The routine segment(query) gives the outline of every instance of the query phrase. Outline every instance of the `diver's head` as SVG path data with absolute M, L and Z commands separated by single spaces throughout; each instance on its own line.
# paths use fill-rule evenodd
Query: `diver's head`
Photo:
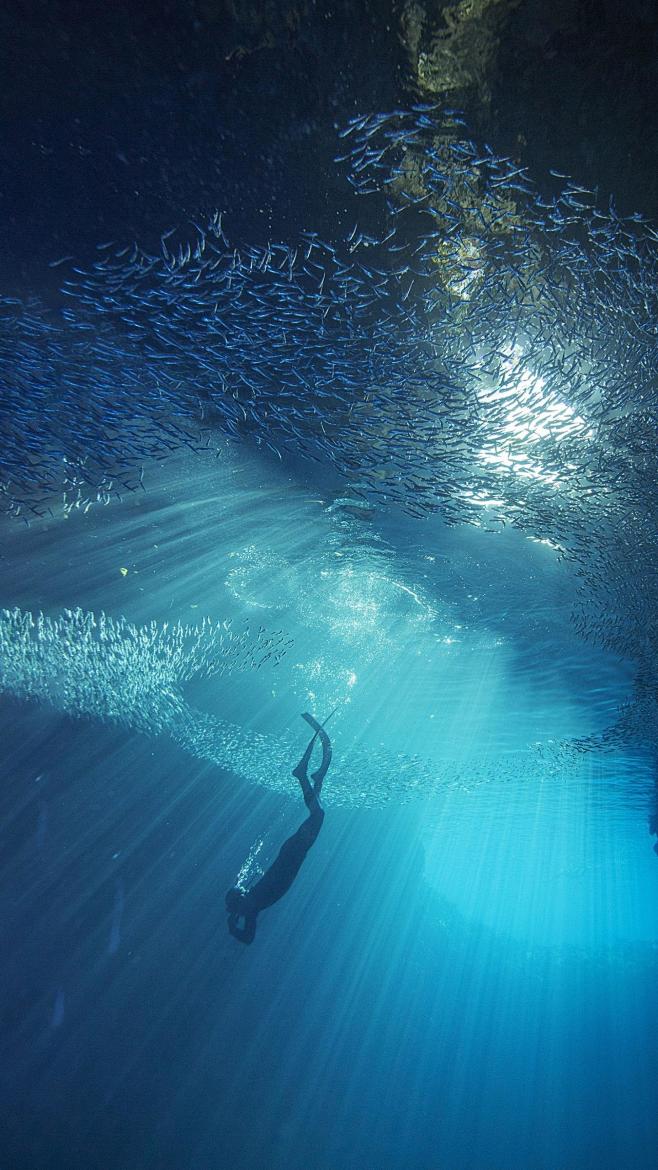
M 233 887 L 225 894 L 225 903 L 228 914 L 239 914 L 242 910 L 242 906 L 245 896 L 244 892 L 237 887 Z

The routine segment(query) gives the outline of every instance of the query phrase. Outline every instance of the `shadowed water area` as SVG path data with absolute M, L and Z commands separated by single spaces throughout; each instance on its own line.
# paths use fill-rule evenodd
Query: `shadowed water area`
M 0 716 L 3 738 L 0 1019 L 7 1053 L 0 1079 L 0 1168 L 416 1170 L 583 1170 L 655 1165 L 657 1060 L 651 1042 L 658 936 L 657 686 L 658 366 L 655 19 L 639 2 L 619 25 L 614 6 L 480 3 L 329 6 L 148 5 L 137 14 L 39 6 L 6 22 L 8 84 L 2 109 L 5 241 L 0 306 Z M 307 711 L 328 723 L 333 754 L 321 795 L 325 816 L 285 881 L 274 861 L 308 815 L 294 768 L 308 742 Z M 247 891 L 280 888 L 245 947 L 227 931 L 226 890 Z M 39 63 L 30 94 L 16 63 Z

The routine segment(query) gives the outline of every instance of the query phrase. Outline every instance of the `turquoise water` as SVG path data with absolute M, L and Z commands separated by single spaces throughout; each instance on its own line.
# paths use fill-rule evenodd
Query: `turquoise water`
M 204 738 L 205 757 L 221 756 L 229 724 L 243 729 L 238 775 L 182 748 L 166 729 L 145 733 L 96 717 L 63 715 L 56 702 L 5 700 L 2 711 L 7 773 L 2 793 L 6 1052 L 1 1086 L 9 1120 L 7 1166 L 22 1166 L 20 1133 L 38 1116 L 31 1166 L 350 1167 L 574 1167 L 653 1165 L 656 1056 L 650 1041 L 655 998 L 658 868 L 646 827 L 654 774 L 642 752 L 561 756 L 551 745 L 598 731 L 613 721 L 633 682 L 629 664 L 575 639 L 568 618 L 574 583 L 552 550 L 515 533 L 496 535 L 361 514 L 333 485 L 316 485 L 230 449 L 208 463 L 185 456 L 154 470 L 150 492 L 107 507 L 5 531 L 2 589 L 6 604 L 53 614 L 76 607 L 134 623 L 223 620 L 285 630 L 292 640 L 278 664 L 181 684 L 189 708 L 221 719 Z M 307 741 L 299 713 L 309 707 L 322 716 L 338 705 L 331 727 L 336 762 L 324 785 L 326 824 L 289 895 L 261 916 L 254 945 L 245 949 L 226 932 L 223 896 L 249 857 L 264 869 L 305 812 L 290 769 Z M 138 657 L 98 687 L 138 687 L 136 706 L 154 704 Z M 401 757 L 415 762 L 416 790 L 395 769 Z M 58 646 L 62 671 L 75 670 L 75 648 Z

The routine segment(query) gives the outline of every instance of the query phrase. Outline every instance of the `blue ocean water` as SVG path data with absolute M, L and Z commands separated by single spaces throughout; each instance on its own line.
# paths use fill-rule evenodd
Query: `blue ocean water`
M 286 732 L 299 755 L 307 739 L 299 712 L 339 704 L 332 731 L 336 762 L 349 747 L 386 762 L 405 752 L 434 777 L 417 794 L 397 790 L 395 768 L 343 777 L 335 800 L 330 769 L 325 785 L 326 824 L 289 894 L 263 915 L 249 949 L 227 934 L 223 898 L 252 849 L 266 867 L 305 813 L 294 778 L 276 771 L 258 785 L 185 752 L 165 732 L 158 736 L 69 716 L 38 702 L 3 702 L 3 1026 L 6 1038 L 2 1082 L 6 1166 L 324 1167 L 586 1167 L 654 1164 L 656 1055 L 651 1040 L 658 955 L 658 869 L 646 828 L 653 778 L 649 760 L 585 755 L 555 769 L 533 754 L 533 743 L 590 733 L 606 724 L 629 690 L 630 676 L 618 659 L 574 642 L 567 625 L 569 576 L 552 551 L 513 533 L 500 550 L 488 535 L 426 527 L 405 550 L 409 520 L 365 521 L 326 491 L 227 448 L 221 461 L 182 457 L 158 469 L 149 492 L 61 522 L 6 528 L 1 586 L 6 603 L 57 614 L 66 605 L 144 623 L 229 616 L 287 629 L 295 643 L 276 666 L 188 684 L 187 701 L 259 735 Z
M 460 4 L 262 4 L 130 5 L 8 6 L 2 26 L 0 377 L 0 1170 L 654 1170 L 657 1159 L 658 810 L 656 689 L 656 320 L 655 15 L 638 0 L 619 18 L 612 5 Z M 310 738 L 304 711 L 326 722 L 334 753 L 322 790 L 324 823 L 288 890 L 261 911 L 249 946 L 226 913 L 227 890 L 253 891 L 308 815 L 293 769 Z

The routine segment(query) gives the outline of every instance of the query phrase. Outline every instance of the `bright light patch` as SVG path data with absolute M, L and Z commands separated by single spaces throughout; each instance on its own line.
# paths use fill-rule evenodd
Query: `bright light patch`
M 592 439 L 595 433 L 585 420 L 568 404 L 546 389 L 546 380 L 527 367 L 521 347 L 516 344 L 503 353 L 497 380 L 484 387 L 480 394 L 481 404 L 493 406 L 504 402 L 508 407 L 501 421 L 488 438 L 487 445 L 476 456 L 480 462 L 515 474 L 521 478 L 539 480 L 555 488 L 562 486 L 558 471 L 542 465 L 540 453 L 531 451 L 541 440 Z M 470 501 L 485 506 L 500 506 L 500 501 L 479 497 Z

